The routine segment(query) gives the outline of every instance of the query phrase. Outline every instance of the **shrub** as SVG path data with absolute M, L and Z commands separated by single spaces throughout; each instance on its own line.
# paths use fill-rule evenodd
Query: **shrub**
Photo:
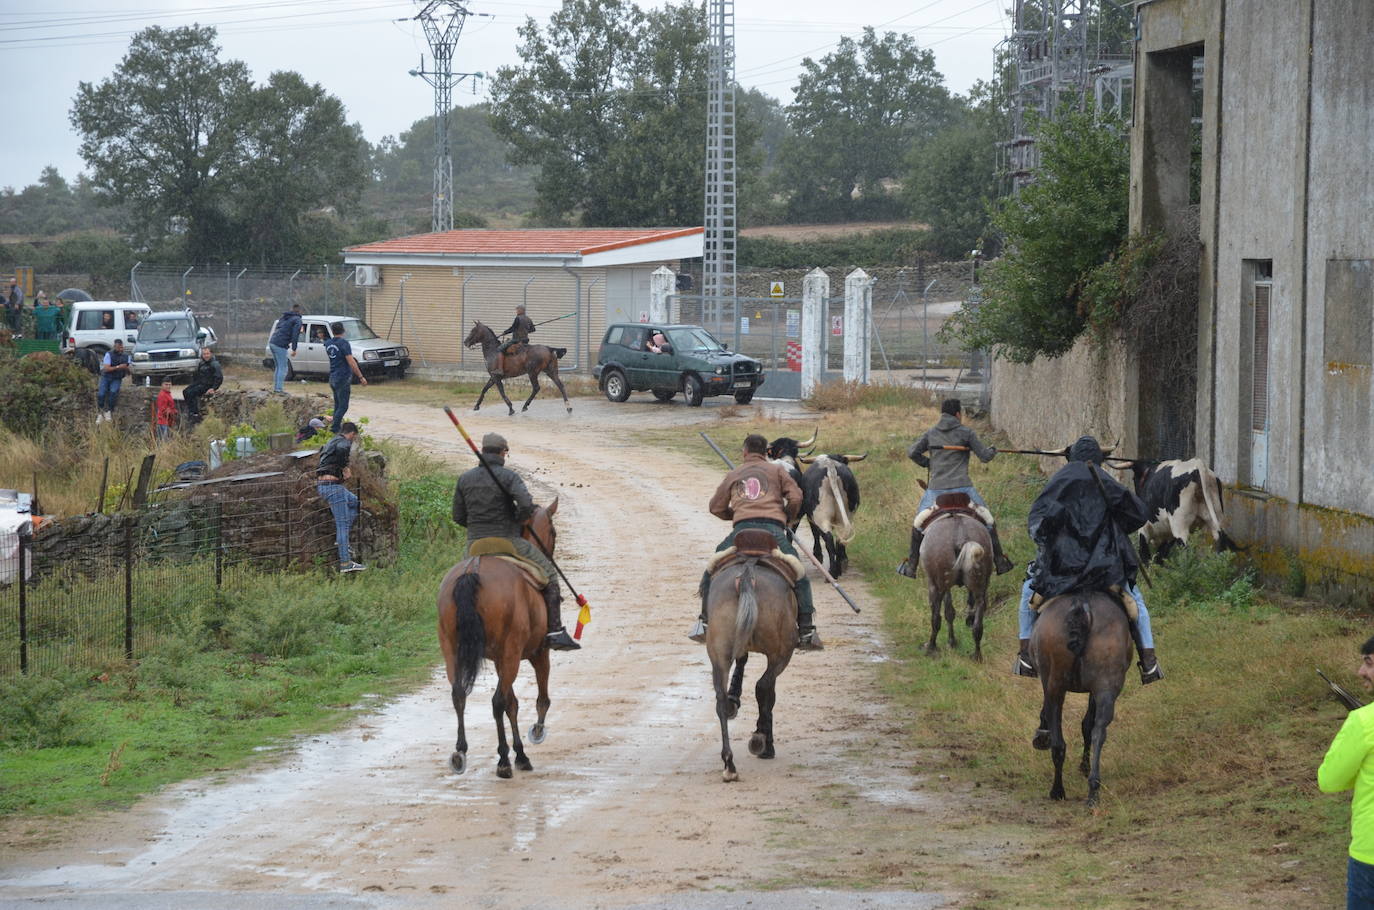
M 28 356 L 0 358 L 0 422 L 10 429 L 31 438 L 38 438 L 53 415 L 67 401 L 93 397 L 94 383 L 89 373 L 66 358 L 49 352 L 39 352 Z
M 77 726 L 77 716 L 70 696 L 77 684 L 76 679 L 44 676 L 18 676 L 0 679 L 0 741 L 9 746 L 23 748 L 41 748 L 84 744 L 84 739 Z

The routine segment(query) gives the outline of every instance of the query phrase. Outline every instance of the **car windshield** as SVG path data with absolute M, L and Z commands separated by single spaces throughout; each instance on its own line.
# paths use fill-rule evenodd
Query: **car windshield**
M 375 339 L 379 337 L 366 323 L 355 319 L 348 319 L 331 325 L 331 334 L 335 325 L 342 325 L 344 329 L 344 338 L 349 341 L 358 341 Z
M 680 351 L 726 351 L 726 346 L 715 338 L 703 328 L 693 327 L 668 330 L 667 336 L 674 349 Z
M 144 343 L 152 343 L 174 341 L 179 342 L 183 341 L 189 342 L 194 340 L 194 334 L 190 320 L 184 319 L 166 319 L 145 321 L 139 330 L 138 341 Z

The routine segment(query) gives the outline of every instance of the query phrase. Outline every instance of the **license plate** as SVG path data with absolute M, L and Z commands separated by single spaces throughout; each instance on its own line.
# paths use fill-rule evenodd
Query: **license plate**
M 389 360 L 384 362 L 384 366 L 389 367 L 398 366 L 401 362 L 398 360 Z
M 732 388 L 749 388 L 752 386 L 752 382 L 748 380 L 736 380 L 733 384 Z

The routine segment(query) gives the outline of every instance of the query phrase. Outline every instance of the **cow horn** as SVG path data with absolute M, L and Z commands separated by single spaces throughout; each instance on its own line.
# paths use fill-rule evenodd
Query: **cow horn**
M 815 450 L 815 446 L 813 445 L 805 454 L 804 452 L 805 455 L 810 456 Z
M 845 456 L 845 463 L 852 463 L 862 461 L 868 457 L 868 453 L 866 451 L 864 454 L 856 456 Z
M 798 459 L 799 461 L 805 464 L 809 464 L 815 461 L 817 459 L 804 456 L 800 456 L 799 454 Z
M 818 433 L 818 425 L 813 431 L 812 437 L 807 440 L 798 443 L 798 449 L 810 446 L 814 446 L 816 442 Z

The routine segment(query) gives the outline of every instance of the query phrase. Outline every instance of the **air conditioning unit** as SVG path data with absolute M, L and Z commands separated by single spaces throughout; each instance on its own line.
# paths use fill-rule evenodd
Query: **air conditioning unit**
M 359 265 L 356 269 L 355 282 L 357 286 L 364 287 L 375 287 L 380 285 L 380 270 L 378 266 Z

